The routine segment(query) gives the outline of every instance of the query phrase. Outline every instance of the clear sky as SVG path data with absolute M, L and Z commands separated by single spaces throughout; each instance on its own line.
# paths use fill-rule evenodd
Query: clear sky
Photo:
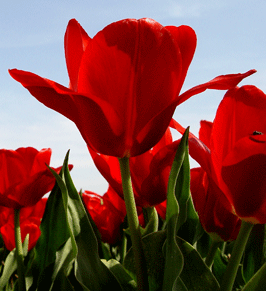
M 65 30 L 68 22 L 71 18 L 76 18 L 91 37 L 104 27 L 112 22 L 126 18 L 137 18 L 150 17 L 164 25 L 173 25 L 178 26 L 184 24 L 191 26 L 196 32 L 198 40 L 197 48 L 184 85 L 182 91 L 198 84 L 203 83 L 221 74 L 236 73 L 242 73 L 254 68 L 258 72 L 242 81 L 241 85 L 252 84 L 266 92 L 266 1 L 261 0 L 133 0 L 102 1 L 68 0 L 10 0 L 1 2 L 0 7 L 0 135 L 1 144 L 0 148 L 15 149 L 19 147 L 31 146 L 40 149 L 50 147 L 53 151 L 51 165 L 55 167 L 61 165 L 68 149 L 70 149 L 70 163 L 74 164 L 72 176 L 77 189 L 89 190 L 102 194 L 107 190 L 107 183 L 98 172 L 91 159 L 84 142 L 74 124 L 63 116 L 47 108 L 28 93 L 28 91 L 10 77 L 7 70 L 14 68 L 30 71 L 64 85 L 68 87 L 68 78 L 64 56 L 64 46 L 63 42 Z M 193 133 L 198 134 L 200 119 L 213 120 L 217 107 L 223 96 L 224 91 L 209 91 L 193 97 L 177 108 L 174 118 L 184 126 L 190 125 Z

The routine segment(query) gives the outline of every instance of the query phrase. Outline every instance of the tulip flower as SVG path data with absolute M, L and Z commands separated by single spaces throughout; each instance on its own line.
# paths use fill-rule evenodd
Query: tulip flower
M 55 183 L 55 178 L 47 166 L 50 162 L 51 153 L 52 153 L 51 149 L 43 149 L 39 151 L 31 147 L 19 148 L 15 150 L 0 149 L 0 156 L 1 171 L 0 184 L 0 205 L 11 208 L 18 209 L 29 206 L 35 205 L 47 192 L 51 191 Z M 61 167 L 54 169 L 58 174 L 61 168 Z
M 102 196 L 98 194 L 94 193 L 90 191 L 83 191 L 82 197 L 84 204 L 90 214 L 98 229 L 101 235 L 102 241 L 108 243 L 112 245 L 121 239 L 121 225 L 125 219 L 126 213 L 125 203 L 113 189 L 109 187 L 107 192 Z
M 266 109 L 266 95 L 259 89 L 254 86 L 247 85 L 239 88 L 237 87 L 228 91 L 219 106 L 213 123 L 202 122 L 202 126 L 207 127 L 210 135 L 210 141 L 205 143 L 191 135 L 189 143 L 191 156 L 199 163 L 207 174 L 224 194 L 228 202 L 228 209 L 242 220 L 247 222 L 265 224 L 266 222 L 266 121 L 265 115 Z
M 28 250 L 30 250 L 35 246 L 37 241 L 41 234 L 39 227 L 43 216 L 46 204 L 47 198 L 43 198 L 38 201 L 35 205 L 22 208 L 20 212 L 20 221 L 21 237 L 23 242 L 27 234 L 29 234 L 29 243 Z M 15 245 L 14 222 L 14 213 L 13 209 L 8 207 L 0 206 L 0 232 L 2 236 L 4 243 L 6 247 L 9 251 L 13 250 L 16 246 Z
M 243 86 L 243 87 L 228 91 L 223 100 L 217 112 L 212 131 L 212 146 L 211 150 L 214 169 L 219 182 L 224 185 L 226 195 L 232 206 L 233 212 L 237 214 L 241 219 L 254 223 L 266 224 L 266 130 L 266 120 L 265 116 L 266 108 L 266 95 L 260 90 L 254 86 Z
M 166 200 L 167 192 L 167 185 L 172 164 L 179 142 L 180 141 L 172 141 L 172 137 L 169 127 L 160 141 L 154 147 L 143 154 L 135 157 L 131 157 L 129 162 L 130 164 L 130 170 L 134 194 L 137 206 L 145 208 L 155 206 Z M 122 182 L 118 160 L 114 157 L 97 154 L 93 151 L 89 149 L 95 164 L 98 169 L 103 176 L 118 194 L 123 198 Z
M 38 100 L 48 107 L 62 114 L 75 123 L 87 145 L 96 152 L 106 155 L 123 158 L 137 156 L 149 150 L 159 142 L 167 128 L 177 105 L 183 102 L 192 96 L 208 89 L 229 89 L 237 85 L 240 80 L 255 72 L 253 70 L 243 74 L 223 76 L 218 77 L 211 81 L 195 87 L 180 95 L 179 94 L 195 51 L 196 43 L 196 35 L 192 28 L 183 25 L 178 27 L 170 26 L 165 27 L 151 19 L 126 19 L 112 23 L 99 32 L 91 39 L 75 19 L 70 20 L 65 35 L 65 50 L 66 62 L 70 81 L 69 88 L 29 72 L 14 69 L 9 71 L 12 77 L 23 85 Z

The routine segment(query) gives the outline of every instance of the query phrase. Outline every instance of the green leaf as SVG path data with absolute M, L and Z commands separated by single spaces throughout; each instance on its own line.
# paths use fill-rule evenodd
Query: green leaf
M 181 278 L 179 276 L 175 282 L 173 286 L 172 291 L 188 291 L 188 290 L 185 285 Z
M 219 290 L 219 285 L 216 279 L 213 275 L 210 270 L 205 264 L 198 252 L 190 244 L 178 237 L 176 237 L 176 241 L 184 259 L 184 265 L 180 277 L 177 278 L 170 290 L 186 291 L 187 290 L 191 291 L 195 290 L 204 291 L 208 291 Z M 142 241 L 143 241 L 144 252 L 147 263 L 148 275 L 149 277 L 150 291 L 157 291 L 162 290 L 164 280 L 165 258 L 163 251 L 163 246 L 167 237 L 166 230 L 152 233 L 144 237 Z M 130 249 L 124 261 L 125 268 L 131 272 L 133 272 L 133 258 L 132 249 Z
M 182 165 L 178 174 L 177 180 L 175 188 L 175 195 L 179 205 L 179 213 L 177 225 L 177 231 L 187 219 L 188 204 L 191 196 L 190 195 L 190 172 L 189 157 L 188 150 L 186 147 L 185 150 L 184 157 Z
M 219 290 L 219 285 L 216 279 L 213 275 L 210 270 L 205 264 L 202 259 L 199 253 L 187 242 L 180 238 L 177 238 L 177 241 L 184 258 L 184 266 L 180 277 L 189 291 L 208 291 Z
M 147 265 L 148 277 L 149 281 L 150 291 L 157 291 L 162 290 L 164 270 L 165 260 L 162 249 L 166 239 L 166 230 L 162 231 L 159 231 L 151 233 L 142 238 L 144 252 Z M 124 260 L 124 265 L 126 269 L 130 272 L 134 273 L 134 260 L 132 248 L 130 248 Z
M 265 261 L 264 251 L 265 229 L 265 225 L 256 224 L 258 225 L 254 225 L 247 243 L 244 255 L 243 268 L 243 274 L 246 282 L 258 271 Z
M 242 290 L 243 291 L 261 291 L 265 290 L 266 282 L 266 263 L 263 264 L 263 265 L 256 273 L 248 282 Z
M 2 275 L 0 279 L 0 290 L 3 290 L 4 286 L 5 287 L 13 273 L 16 271 L 17 267 L 17 262 L 15 256 L 15 249 L 13 249 L 8 255 L 6 258 L 4 267 Z
M 183 268 L 184 263 L 184 259 L 182 254 L 176 241 L 176 236 L 172 236 L 176 234 L 176 222 L 177 216 L 172 216 L 167 225 L 167 238 L 163 247 L 164 252 L 165 256 L 165 262 L 164 275 L 163 290 L 167 291 L 168 290 L 172 290 L 172 289 L 175 284 L 175 282 L 178 278 Z
M 227 266 L 228 260 L 226 260 L 224 255 L 222 253 L 220 249 L 218 248 L 215 254 L 214 260 L 212 268 L 213 273 L 215 276 L 218 282 L 221 283 L 223 276 Z
M 196 212 L 193 204 L 191 195 L 190 190 L 190 169 L 188 148 L 186 148 L 183 162 L 180 171 L 178 175 L 176 184 L 175 189 L 175 193 L 179 206 L 179 212 L 177 224 L 177 234 L 192 244 L 193 244 L 200 238 L 203 233 L 203 229 L 200 223 L 199 218 Z
M 106 260 L 102 260 L 102 261 L 114 275 L 117 278 L 121 285 L 124 291 L 132 291 L 137 290 L 137 285 L 136 283 L 128 273 L 125 269 L 117 260 L 113 259 L 107 261 Z
M 209 234 L 204 231 L 202 235 L 198 241 L 197 242 L 197 250 L 204 259 L 207 255 L 210 248 L 211 244 L 212 241 L 210 236 L 209 235 Z
M 86 290 L 108 290 L 112 289 L 117 290 L 122 290 L 120 285 L 113 274 L 101 261 L 98 252 L 98 244 L 92 225 L 82 202 L 81 197 L 75 188 L 69 172 L 68 167 L 64 167 L 63 177 L 67 190 L 68 195 L 64 197 L 66 206 L 67 203 L 67 209 L 69 225 L 69 230 L 73 238 L 72 243 L 76 245 L 77 253 L 74 264 L 75 266 L 75 274 L 77 279 Z
M 53 284 L 52 291 L 62 291 L 60 290 L 69 291 L 82 291 L 84 290 L 78 282 L 78 285 L 73 285 L 73 281 L 72 283 L 69 279 L 69 276 L 66 276 L 63 269 L 61 268 L 59 271 Z
M 176 153 L 171 169 L 169 177 L 167 193 L 167 200 L 166 219 L 166 223 L 167 225 L 172 216 L 178 216 L 179 212 L 179 207 L 178 202 L 175 195 L 175 191 L 177 180 L 187 152 L 188 150 L 188 139 L 189 129 L 187 128 L 181 140 Z M 179 182 L 180 183 L 183 181 Z
M 187 188 L 189 181 L 189 175 L 187 178 L 187 171 L 189 167 L 188 160 L 188 140 L 189 128 L 187 128 L 181 140 L 176 153 L 171 170 L 169 177 L 168 185 L 167 198 L 166 218 L 166 222 L 167 238 L 164 246 L 165 258 L 164 279 L 163 286 L 163 290 L 172 290 L 173 287 L 182 270 L 184 262 L 182 254 L 176 242 L 176 237 L 177 225 L 179 214 L 179 205 L 175 193 L 176 185 L 178 179 L 178 184 L 182 185 L 180 195 L 181 198 L 182 194 L 182 187 L 184 190 L 184 198 L 186 195 L 185 191 L 189 191 Z M 184 166 L 182 171 L 181 169 L 184 163 L 184 161 L 188 162 Z M 179 178 L 180 171 L 184 173 L 182 174 Z
M 204 233 L 204 230 L 200 222 L 197 212 L 196 212 L 192 201 L 192 197 L 190 196 L 187 202 L 186 215 L 186 220 L 180 227 L 177 233 L 177 235 L 193 245 L 201 238 Z

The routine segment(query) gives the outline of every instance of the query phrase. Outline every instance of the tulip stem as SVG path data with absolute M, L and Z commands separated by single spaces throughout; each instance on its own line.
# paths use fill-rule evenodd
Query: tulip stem
M 122 182 L 124 197 L 125 204 L 126 206 L 127 216 L 130 233 L 134 258 L 136 274 L 138 290 L 149 290 L 148 284 L 148 280 L 146 264 L 142 243 L 141 236 L 140 228 L 137 211 L 131 180 L 129 164 L 129 158 L 125 157 L 123 158 L 119 158 L 120 167 Z
M 248 222 L 242 221 L 240 230 L 237 238 L 235 242 L 234 241 L 234 245 L 231 257 L 228 264 L 222 281 L 220 290 L 223 291 L 231 291 L 233 287 L 236 276 L 242 256 L 244 252 L 249 236 L 253 226 L 253 224 Z
M 20 221 L 20 209 L 14 209 L 14 228 L 15 234 L 16 254 L 17 265 L 18 275 L 18 281 L 19 291 L 26 291 L 25 281 L 24 266 L 24 262 L 22 242 L 21 236 Z
M 218 248 L 221 243 L 220 241 L 212 241 L 211 245 L 205 260 L 205 263 L 210 269 L 212 265 L 215 257 L 216 252 Z

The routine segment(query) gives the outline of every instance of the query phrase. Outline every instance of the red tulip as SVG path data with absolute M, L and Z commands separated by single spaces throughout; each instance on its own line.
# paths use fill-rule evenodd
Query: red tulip
M 14 69 L 10 71 L 11 76 L 28 89 L 30 93 L 46 106 L 64 115 L 75 123 L 88 146 L 97 152 L 106 155 L 120 157 L 140 155 L 150 149 L 160 140 L 167 128 L 177 105 L 183 102 L 190 97 L 209 88 L 218 89 L 228 89 L 234 86 L 244 77 L 253 74 L 254 70 L 242 75 L 229 75 L 225 82 L 224 76 L 216 78 L 215 82 L 209 82 L 195 87 L 179 96 L 179 94 L 196 47 L 196 36 L 193 30 L 187 26 L 164 26 L 151 19 L 126 19 L 110 24 L 91 39 L 76 20 L 72 19 L 68 25 L 65 36 L 65 52 L 70 84 L 69 88 L 31 73 Z
M 167 195 L 167 188 L 168 180 L 172 164 L 179 142 L 179 141 L 172 142 L 172 137 L 169 129 L 168 129 L 159 143 L 150 150 L 141 155 L 130 158 L 130 170 L 134 194 L 137 206 L 144 207 L 151 207 L 159 204 L 165 200 Z M 120 196 L 123 197 L 123 193 L 121 177 L 119 163 L 117 158 L 98 154 L 91 150 L 90 151 L 94 162 L 99 171 Z
M 0 180 L 0 205 L 7 207 L 19 209 L 23 207 L 32 206 L 38 202 L 47 192 L 51 191 L 55 183 L 55 178 L 47 166 L 50 162 L 51 153 L 51 149 L 43 149 L 39 151 L 31 147 L 19 148 L 16 150 L 11 150 L 1 149 L 0 152 L 1 175 Z M 56 172 L 60 172 L 61 167 L 54 169 Z
M 243 87 L 231 89 L 227 92 L 218 108 L 215 119 L 212 126 L 209 130 L 211 131 L 209 146 L 191 135 L 189 144 L 191 156 L 199 162 L 203 168 L 225 195 L 229 202 L 229 207 L 232 213 L 236 214 L 241 219 L 249 222 L 265 224 L 266 222 L 266 121 L 265 115 L 266 109 L 266 95 L 260 90 L 254 86 L 241 86 Z M 206 126 L 206 122 L 202 122 L 202 125 Z
M 36 204 L 32 206 L 24 207 L 20 210 L 20 225 L 22 241 L 23 241 L 28 233 L 29 235 L 29 243 L 28 250 L 30 250 L 35 246 L 38 239 L 41 233 L 39 228 L 44 212 L 46 204 L 47 198 L 43 198 L 36 203 Z M 14 211 L 12 208 L 8 208 L 0 205 L 0 232 L 4 241 L 6 248 L 11 251 L 15 248 L 14 219 Z
M 97 227 L 101 235 L 102 241 L 111 244 L 115 244 L 121 237 L 121 225 L 123 222 L 126 215 L 125 203 L 110 186 L 107 192 L 102 196 L 92 192 L 88 191 L 84 191 L 82 198 L 86 207 Z

